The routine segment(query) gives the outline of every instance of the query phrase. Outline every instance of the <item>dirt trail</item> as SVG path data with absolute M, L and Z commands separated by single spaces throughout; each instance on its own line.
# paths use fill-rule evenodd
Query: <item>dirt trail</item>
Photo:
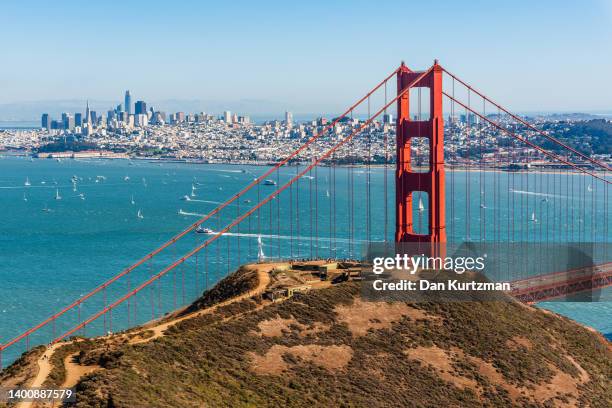
M 37 360 L 38 370 L 37 374 L 34 378 L 30 384 L 28 384 L 28 387 L 41 387 L 44 382 L 47 378 L 51 371 L 51 365 L 50 360 L 56 349 L 65 344 L 66 343 L 55 343 L 45 351 L 41 357 Z M 34 402 L 21 402 L 15 405 L 18 408 L 28 408 L 33 406 Z
M 64 358 L 64 365 L 66 372 L 66 377 L 64 382 L 61 386 L 61 388 L 71 388 L 75 386 L 78 382 L 81 377 L 94 371 L 102 367 L 97 365 L 93 365 L 85 366 L 74 362 L 74 358 L 79 354 L 75 353 L 68 356 Z
M 188 319 L 214 312 L 217 308 L 231 304 L 263 293 L 270 282 L 270 277 L 269 273 L 277 264 L 255 264 L 250 266 L 257 270 L 258 278 L 258 284 L 256 288 L 240 295 L 209 307 L 174 319 L 168 320 L 152 326 L 145 326 L 135 334 L 153 331 L 153 335 L 146 338 L 135 338 L 129 341 L 130 344 L 135 344 L 144 343 L 163 336 L 165 331 L 171 326 Z M 46 350 L 37 362 L 38 368 L 38 372 L 36 376 L 28 386 L 31 387 L 41 387 L 49 375 L 52 369 L 50 360 L 56 350 L 61 347 L 72 342 L 61 342 L 54 344 Z M 72 361 L 74 354 L 65 358 L 64 364 L 66 372 L 66 379 L 62 387 L 69 388 L 74 386 L 82 376 L 87 374 L 99 368 L 98 366 L 82 366 Z M 21 402 L 16 405 L 16 408 L 29 408 L 34 406 L 34 402 Z
M 146 338 L 136 338 L 129 341 L 130 344 L 137 344 L 147 342 L 157 338 L 162 337 L 164 332 L 171 326 L 185 320 L 214 312 L 217 308 L 262 294 L 270 282 L 269 271 L 277 265 L 275 264 L 258 264 L 256 265 L 251 265 L 257 270 L 258 276 L 258 286 L 254 289 L 238 296 L 219 303 L 205 309 L 200 310 L 178 318 L 163 322 L 154 326 L 147 327 L 146 325 L 142 331 L 153 331 L 153 335 Z

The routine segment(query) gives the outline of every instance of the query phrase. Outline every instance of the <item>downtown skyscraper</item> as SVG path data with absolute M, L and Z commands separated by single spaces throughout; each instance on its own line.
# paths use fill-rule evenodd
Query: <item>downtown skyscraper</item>
M 132 105 L 130 91 L 128 90 L 126 90 L 125 95 L 125 99 L 124 103 L 125 107 L 125 111 L 128 115 L 133 113 L 132 110 Z

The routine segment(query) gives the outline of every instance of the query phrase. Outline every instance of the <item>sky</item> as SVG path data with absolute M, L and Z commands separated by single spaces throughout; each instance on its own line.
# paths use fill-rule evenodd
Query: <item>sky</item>
M 436 57 L 441 64 L 515 111 L 579 111 L 583 112 L 612 111 L 612 0 L 556 1 L 383 1 L 217 1 L 60 1 L 4 0 L 0 17 L 0 104 L 20 104 L 25 102 L 84 99 L 120 102 L 125 89 L 130 89 L 134 100 L 206 100 L 231 109 L 244 101 L 281 111 L 288 109 L 296 113 L 339 112 L 404 61 L 413 69 L 426 69 Z

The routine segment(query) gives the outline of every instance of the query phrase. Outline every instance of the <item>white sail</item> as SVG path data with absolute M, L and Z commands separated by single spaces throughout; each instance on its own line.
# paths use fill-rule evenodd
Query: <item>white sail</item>
M 26 186 L 31 186 L 31 184 L 28 177 L 26 177 L 26 180 L 24 184 Z
M 142 214 L 141 210 L 139 208 L 137 215 L 137 216 L 139 219 L 143 219 L 144 217 Z
M 134 205 L 135 203 L 135 201 L 133 195 L 131 197 L 131 204 Z
M 419 198 L 418 209 L 419 212 L 423 212 L 424 210 L 425 209 L 421 198 Z
M 61 200 L 62 198 L 59 194 L 59 189 L 56 189 L 56 194 L 55 199 L 57 200 Z

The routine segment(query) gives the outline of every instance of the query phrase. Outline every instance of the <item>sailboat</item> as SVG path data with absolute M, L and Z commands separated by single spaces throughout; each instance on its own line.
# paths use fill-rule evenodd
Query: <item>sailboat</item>
M 139 208 L 137 215 L 137 216 L 139 219 L 143 219 L 144 217 L 142 214 L 141 210 Z
M 80 192 L 79 197 L 81 200 L 85 200 L 85 196 L 82 192 L 81 194 Z
M 31 184 L 28 177 L 26 177 L 26 182 L 25 180 L 24 186 L 31 186 Z
M 77 190 L 77 186 L 76 182 L 73 182 L 73 192 L 76 192 Z
M 131 204 L 134 205 L 135 203 L 135 201 L 133 195 L 131 197 Z
M 532 212 L 531 217 L 531 221 L 535 223 L 537 222 L 536 215 L 535 217 L 535 212 Z
M 194 185 L 192 184 L 191 198 L 192 197 L 196 197 L 196 192 L 195 194 L 196 189 Z
M 56 189 L 56 194 L 55 199 L 57 200 L 61 200 L 62 198 L 59 194 L 59 189 Z
M 326 190 L 326 195 L 329 199 L 330 196 L 330 194 L 329 190 Z
M 418 209 L 419 212 L 423 212 L 424 210 L 425 209 L 421 198 L 419 198 Z
M 587 186 L 587 191 L 590 192 L 594 191 L 593 190 L 592 186 L 590 185 Z

